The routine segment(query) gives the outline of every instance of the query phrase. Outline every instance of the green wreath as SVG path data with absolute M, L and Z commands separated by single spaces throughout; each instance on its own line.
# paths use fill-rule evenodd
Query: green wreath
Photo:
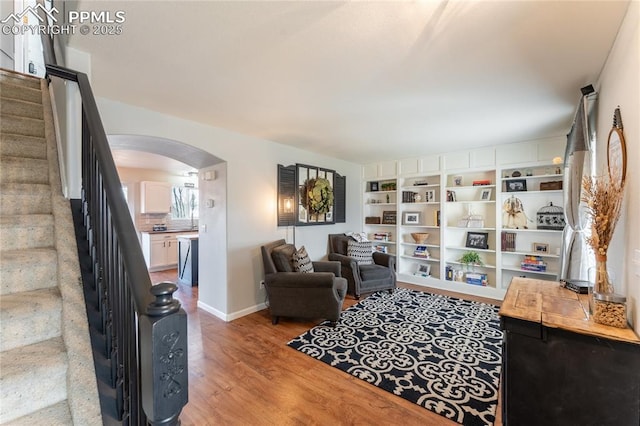
M 331 211 L 334 200 L 334 196 L 330 181 L 324 178 L 313 178 L 307 180 L 301 189 L 301 198 L 308 211 L 312 214 L 325 214 Z

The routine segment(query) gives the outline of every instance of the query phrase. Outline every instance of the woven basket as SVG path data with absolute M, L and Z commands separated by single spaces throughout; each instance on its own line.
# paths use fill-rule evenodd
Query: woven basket
M 414 240 L 417 244 L 421 244 L 425 241 L 426 241 L 429 236 L 429 233 L 411 233 L 411 235 Z

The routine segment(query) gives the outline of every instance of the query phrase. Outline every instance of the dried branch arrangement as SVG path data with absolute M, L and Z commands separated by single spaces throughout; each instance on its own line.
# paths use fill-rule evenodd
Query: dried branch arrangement
M 606 260 L 607 251 L 620 215 L 623 197 L 623 184 L 611 180 L 608 175 L 594 177 L 584 176 L 582 183 L 583 190 L 581 200 L 587 204 L 587 212 L 592 220 L 592 231 L 591 236 L 586 239 L 587 243 L 592 247 L 595 252 L 597 260 Z

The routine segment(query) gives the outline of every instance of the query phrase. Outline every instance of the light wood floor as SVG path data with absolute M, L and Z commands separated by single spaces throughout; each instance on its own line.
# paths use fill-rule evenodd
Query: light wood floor
M 179 299 L 188 315 L 189 351 L 189 402 L 181 414 L 182 425 L 413 425 L 452 426 L 456 423 L 288 347 L 287 342 L 317 324 L 317 322 L 283 318 L 278 325 L 273 326 L 267 309 L 230 322 L 225 322 L 210 314 L 197 309 L 198 288 L 180 284 L 175 296 Z M 150 274 L 154 283 L 166 280 L 176 282 L 177 270 L 170 270 Z M 357 303 L 351 296 L 347 296 L 344 308 Z M 501 426 L 500 406 L 495 425 Z M 496 301 L 464 296 L 468 298 L 493 303 Z M 402 286 L 422 290 L 426 288 L 402 284 Z

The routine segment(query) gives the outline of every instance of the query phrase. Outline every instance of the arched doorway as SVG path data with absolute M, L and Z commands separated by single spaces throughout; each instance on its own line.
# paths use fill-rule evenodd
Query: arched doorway
M 170 159 L 188 166 L 184 169 L 188 174 L 190 167 L 194 172 L 199 192 L 199 217 L 198 222 L 199 244 L 199 280 L 198 305 L 203 301 L 205 306 L 212 307 L 215 311 L 225 312 L 227 291 L 227 249 L 225 243 L 227 238 L 226 193 L 226 162 L 207 152 L 179 141 L 158 137 L 139 135 L 108 135 L 109 144 L 114 153 L 122 150 L 139 153 L 140 158 L 162 158 L 158 166 L 172 163 L 164 161 Z M 142 153 L 153 154 L 147 156 Z

